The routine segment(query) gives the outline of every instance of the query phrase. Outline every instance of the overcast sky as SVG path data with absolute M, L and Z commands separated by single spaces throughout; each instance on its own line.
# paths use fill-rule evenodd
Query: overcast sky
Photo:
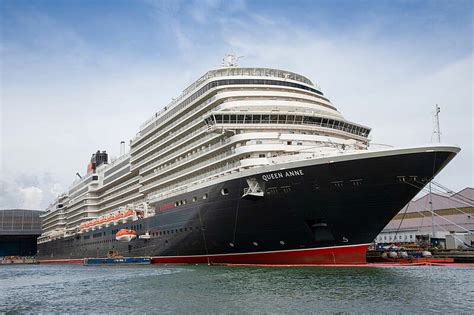
M 242 56 L 241 65 L 280 68 L 305 75 L 318 84 L 346 118 L 372 128 L 372 142 L 404 147 L 432 142 L 434 104 L 441 105 L 442 142 L 459 145 L 463 150 L 435 180 L 454 190 L 473 185 L 473 12 L 472 1 L 214 1 L 124 1 L 116 0 L 50 1 L 1 0 L 1 75 L 0 208 L 15 207 L 41 209 L 53 201 L 55 195 L 67 189 L 75 177 L 75 172 L 85 173 L 90 155 L 98 149 L 107 150 L 113 157 L 119 153 L 119 141 L 132 139 L 142 123 L 208 70 L 219 66 L 224 53 L 233 52 Z

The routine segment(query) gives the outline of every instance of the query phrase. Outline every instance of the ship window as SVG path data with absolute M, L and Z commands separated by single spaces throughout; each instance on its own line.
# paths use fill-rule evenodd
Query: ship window
M 287 145 L 292 145 L 292 141 L 287 141 Z
M 175 229 L 175 232 L 178 233 L 178 229 Z
M 193 226 L 189 227 L 190 231 L 193 231 L 193 227 L 191 227 Z
M 221 194 L 224 195 L 228 195 L 229 193 L 228 189 L 226 188 L 222 188 L 221 190 Z
M 261 115 L 253 115 L 253 123 L 260 123 L 261 121 Z
M 197 197 L 195 195 L 192 200 L 194 201 L 192 202 L 196 202 L 197 201 Z
M 203 195 L 203 200 L 206 200 L 208 198 L 208 194 L 207 193 Z
M 262 144 L 262 141 L 258 140 L 257 142 L 256 140 L 256 144 Z
M 281 189 L 284 190 L 282 191 L 286 193 L 291 192 L 291 186 L 282 186 Z
M 259 154 L 259 158 L 264 158 L 267 156 L 264 154 Z

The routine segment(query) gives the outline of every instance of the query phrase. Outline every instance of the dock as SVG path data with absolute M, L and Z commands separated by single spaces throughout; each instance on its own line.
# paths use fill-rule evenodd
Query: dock
M 33 257 L 12 256 L 7 256 L 9 257 L 0 257 L 0 265 L 23 264 L 38 264 L 38 261 Z
M 83 262 L 85 266 L 108 265 L 144 265 L 151 264 L 152 261 L 150 257 L 115 257 L 113 258 L 85 258 Z

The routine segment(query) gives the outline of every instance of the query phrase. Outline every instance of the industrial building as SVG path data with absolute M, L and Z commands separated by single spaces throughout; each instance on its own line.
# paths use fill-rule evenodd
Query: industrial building
M 32 256 L 36 254 L 37 250 L 37 239 L 41 232 L 41 224 L 40 215 L 41 211 L 35 210 L 14 209 L 2 210 L 0 208 L 0 256 Z
M 411 202 L 399 212 L 376 238 L 375 242 L 379 244 L 408 243 L 413 243 L 421 239 L 432 239 L 435 246 L 437 240 L 444 243 L 446 239 L 451 240 L 454 236 L 457 240 L 466 239 L 462 244 L 456 243 L 456 247 L 463 246 L 470 247 L 470 237 L 465 238 L 461 235 L 468 234 L 472 234 L 474 230 L 474 188 L 468 187 L 458 192 L 442 193 L 437 189 Z

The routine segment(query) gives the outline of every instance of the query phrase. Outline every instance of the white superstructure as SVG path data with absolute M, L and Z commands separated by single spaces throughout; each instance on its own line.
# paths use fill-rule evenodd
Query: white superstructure
M 308 78 L 294 73 L 277 69 L 237 67 L 235 57 L 222 68 L 210 71 L 186 88 L 180 96 L 145 122 L 130 145 L 130 152 L 123 155 L 112 163 L 99 165 L 95 170 L 76 182 L 69 191 L 52 204 L 42 216 L 44 221 L 44 232 L 38 242 L 43 242 L 60 237 L 68 237 L 81 232 L 85 223 L 122 213 L 131 209 L 145 209 L 145 215 L 151 215 L 153 211 L 147 208 L 148 203 L 191 190 L 197 185 L 205 185 L 250 169 L 300 161 L 367 150 L 370 128 L 345 120 L 335 107 Z M 86 229 L 93 229 L 116 223 L 110 220 Z M 131 221 L 137 216 L 130 216 Z

